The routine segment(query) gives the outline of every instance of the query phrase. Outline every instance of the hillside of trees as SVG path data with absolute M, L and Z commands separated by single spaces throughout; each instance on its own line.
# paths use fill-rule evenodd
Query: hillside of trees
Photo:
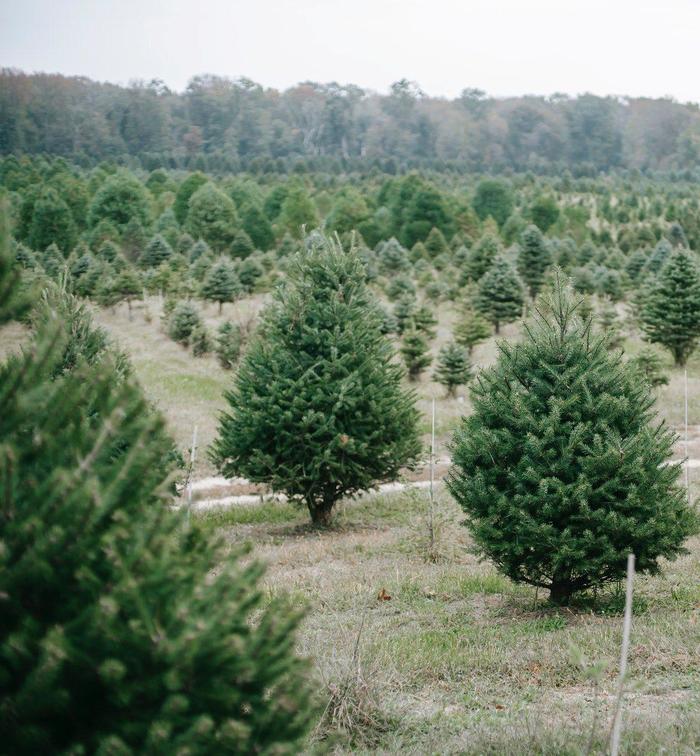
M 678 171 L 691 180 L 700 165 L 700 111 L 696 104 L 681 104 L 670 99 L 554 95 L 495 99 L 479 89 L 466 89 L 454 100 L 431 97 L 407 79 L 394 83 L 386 96 L 351 85 L 305 82 L 281 92 L 243 78 L 233 79 L 209 75 L 195 76 L 183 93 L 172 92 L 161 81 L 137 82 L 124 87 L 76 77 L 3 69 L 0 73 L 0 154 L 62 155 L 85 167 L 110 159 L 137 169 L 195 169 L 218 173 L 243 170 L 256 172 L 377 170 L 394 174 L 413 168 L 483 172 L 517 172 L 556 173 L 568 168 L 574 176 L 592 176 L 602 171 L 635 170 L 645 173 Z

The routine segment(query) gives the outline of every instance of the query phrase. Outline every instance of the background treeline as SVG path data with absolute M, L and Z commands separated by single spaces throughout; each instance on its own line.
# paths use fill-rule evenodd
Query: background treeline
M 141 82 L 124 87 L 54 74 L 29 74 L 5 68 L 0 73 L 0 153 L 63 155 L 86 167 L 106 158 L 149 170 L 160 167 L 221 172 L 245 170 L 255 172 L 378 170 L 392 174 L 413 168 L 489 172 L 517 171 L 558 172 L 567 168 L 577 177 L 615 169 L 654 171 L 682 171 L 691 178 L 700 164 L 700 112 L 696 104 L 681 104 L 669 99 L 554 95 L 494 99 L 478 89 L 467 89 L 455 100 L 429 97 L 415 83 L 404 80 L 394 83 L 386 96 L 349 85 L 304 82 L 283 92 L 265 88 L 253 81 L 205 75 L 193 78 L 183 93 L 171 92 L 161 81 Z

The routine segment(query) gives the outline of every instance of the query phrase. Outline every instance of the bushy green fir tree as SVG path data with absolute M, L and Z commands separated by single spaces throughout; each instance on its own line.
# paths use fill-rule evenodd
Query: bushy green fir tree
M 454 397 L 459 386 L 467 385 L 471 379 L 471 367 L 467 350 L 452 340 L 439 351 L 436 368 L 433 379 L 445 387 L 448 397 Z
M 492 333 L 492 327 L 488 320 L 477 310 L 472 307 L 467 307 L 461 315 L 454 329 L 454 339 L 459 345 L 463 346 L 468 350 L 468 354 L 471 355 L 475 346 L 489 338 Z
M 306 505 L 315 524 L 328 524 L 334 504 L 342 498 L 368 489 L 382 481 L 394 479 L 402 467 L 413 465 L 421 452 L 415 396 L 402 388 L 403 369 L 393 361 L 392 345 L 381 333 L 381 318 L 373 296 L 364 283 L 362 263 L 354 247 L 346 252 L 332 240 L 317 236 L 315 242 L 292 261 L 285 284 L 278 288 L 262 316 L 262 322 L 239 367 L 232 390 L 226 394 L 229 408 L 220 421 L 218 437 L 213 446 L 213 459 L 223 474 L 263 483 Z
M 168 318 L 168 334 L 170 338 L 179 343 L 186 346 L 190 343 L 191 336 L 195 328 L 201 324 L 201 319 L 198 311 L 193 303 L 186 301 L 182 301 L 175 306 Z
M 638 373 L 653 389 L 669 383 L 669 379 L 664 371 L 665 367 L 664 362 L 659 354 L 652 348 L 646 347 L 629 360 L 630 367 Z
M 201 322 L 193 328 L 190 338 L 190 342 L 192 347 L 192 353 L 194 357 L 202 357 L 212 352 L 212 342 L 210 334 L 204 323 Z
M 695 348 L 700 337 L 700 271 L 693 252 L 683 249 L 677 249 L 671 253 L 660 273 L 642 293 L 640 298 L 639 315 L 642 330 L 647 340 L 665 347 L 672 353 L 676 366 L 684 366 Z
M 223 303 L 228 302 L 233 302 L 242 289 L 231 260 L 222 257 L 209 268 L 201 288 L 201 295 L 206 300 L 219 303 L 219 312 L 221 315 Z
M 171 259 L 173 255 L 173 251 L 170 245 L 162 235 L 156 234 L 148 243 L 141 256 L 140 263 L 144 268 L 156 268 L 163 263 Z
M 229 370 L 233 369 L 237 363 L 240 357 L 244 339 L 241 326 L 230 321 L 225 321 L 219 327 L 217 331 L 215 349 L 218 361 L 222 368 Z
M 496 365 L 482 372 L 471 392 L 473 415 L 464 419 L 451 444 L 454 465 L 448 479 L 448 488 L 468 516 L 468 525 L 478 549 L 512 580 L 549 589 L 552 601 L 566 604 L 573 594 L 622 579 L 629 551 L 634 553 L 639 573 L 657 573 L 661 559 L 672 559 L 682 552 L 684 540 L 698 529 L 698 519 L 677 481 L 680 465 L 669 464 L 676 436 L 662 425 L 655 425 L 654 401 L 648 386 L 616 356 L 606 350 L 604 339 L 592 336 L 589 323 L 577 318 L 572 294 L 558 279 L 553 294 L 539 305 L 536 322 L 527 328 L 524 343 L 503 345 Z
M 236 258 L 245 258 L 254 252 L 255 248 L 250 237 L 245 230 L 241 229 L 235 234 L 230 247 L 231 255 Z
M 475 305 L 493 325 L 498 335 L 501 325 L 515 320 L 521 315 L 524 302 L 523 286 L 513 266 L 508 259 L 503 256 L 499 256 L 493 262 L 489 269 L 480 280 Z
M 525 228 L 520 237 L 520 250 L 518 256 L 518 267 L 521 278 L 527 284 L 531 298 L 536 297 L 544 282 L 546 272 L 552 262 L 550 250 L 539 228 L 535 225 L 530 225 Z
M 58 369 L 67 337 L 58 317 L 49 318 L 39 329 L 30 347 L 0 366 L 0 469 L 2 550 L 0 556 L 0 650 L 1 750 L 13 754 L 62 753 L 296 753 L 312 714 L 304 664 L 294 656 L 296 616 L 277 602 L 270 606 L 258 586 L 261 569 L 258 564 L 241 565 L 238 554 L 194 527 L 187 528 L 182 514 L 172 508 L 162 462 L 171 446 L 160 417 L 149 410 L 140 390 L 131 380 L 117 380 L 109 360 L 92 366 L 82 361 L 67 373 Z M 0 323 L 20 313 L 21 305 L 14 296 L 17 286 L 5 244 L 0 244 Z
M 466 265 L 464 269 L 464 275 L 461 283 L 466 283 L 467 280 L 477 281 L 487 272 L 494 262 L 497 257 L 502 253 L 502 246 L 500 241 L 494 233 L 486 232 L 479 240 L 475 246 L 470 250 Z
M 409 330 L 404 332 L 400 348 L 401 354 L 407 369 L 409 379 L 412 381 L 418 380 L 424 371 L 432 362 L 432 356 L 430 353 L 428 341 L 425 333 L 418 329 L 412 324 Z

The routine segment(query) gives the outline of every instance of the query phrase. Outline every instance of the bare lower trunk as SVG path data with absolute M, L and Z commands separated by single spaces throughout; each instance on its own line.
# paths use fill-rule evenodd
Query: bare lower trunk
M 334 501 L 323 501 L 319 502 L 309 503 L 308 506 L 311 518 L 313 524 L 322 527 L 328 527 L 331 521 L 331 517 Z
M 570 582 L 565 580 L 557 581 L 555 578 L 550 587 L 550 600 L 553 604 L 560 605 L 568 605 L 573 591 L 573 588 Z

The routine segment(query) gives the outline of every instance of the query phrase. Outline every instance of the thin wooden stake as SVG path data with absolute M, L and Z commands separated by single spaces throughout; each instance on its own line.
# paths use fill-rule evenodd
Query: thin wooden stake
M 689 465 L 688 442 L 688 391 L 687 368 L 685 368 L 684 371 L 684 447 L 685 461 L 684 465 L 685 471 L 685 484 L 688 500 L 690 503 L 689 478 Z
M 633 594 L 633 584 L 635 568 L 635 558 L 633 553 L 628 554 L 627 569 L 626 594 L 621 654 L 617 696 L 610 741 L 610 756 L 618 756 L 620 743 L 622 703 L 624 691 L 624 686 L 627 668 L 627 663 L 631 630 Z
M 195 423 L 193 430 L 193 434 L 190 461 L 188 468 L 187 485 L 187 523 L 189 527 L 192 506 L 193 488 L 193 471 L 196 457 L 197 439 L 197 426 Z
M 430 548 L 431 559 L 434 557 L 434 547 L 435 543 L 434 530 L 434 518 L 433 514 L 434 506 L 434 472 L 435 450 L 435 410 L 436 406 L 435 401 L 433 397 L 432 402 L 431 436 L 430 469 L 429 502 L 429 526 Z

